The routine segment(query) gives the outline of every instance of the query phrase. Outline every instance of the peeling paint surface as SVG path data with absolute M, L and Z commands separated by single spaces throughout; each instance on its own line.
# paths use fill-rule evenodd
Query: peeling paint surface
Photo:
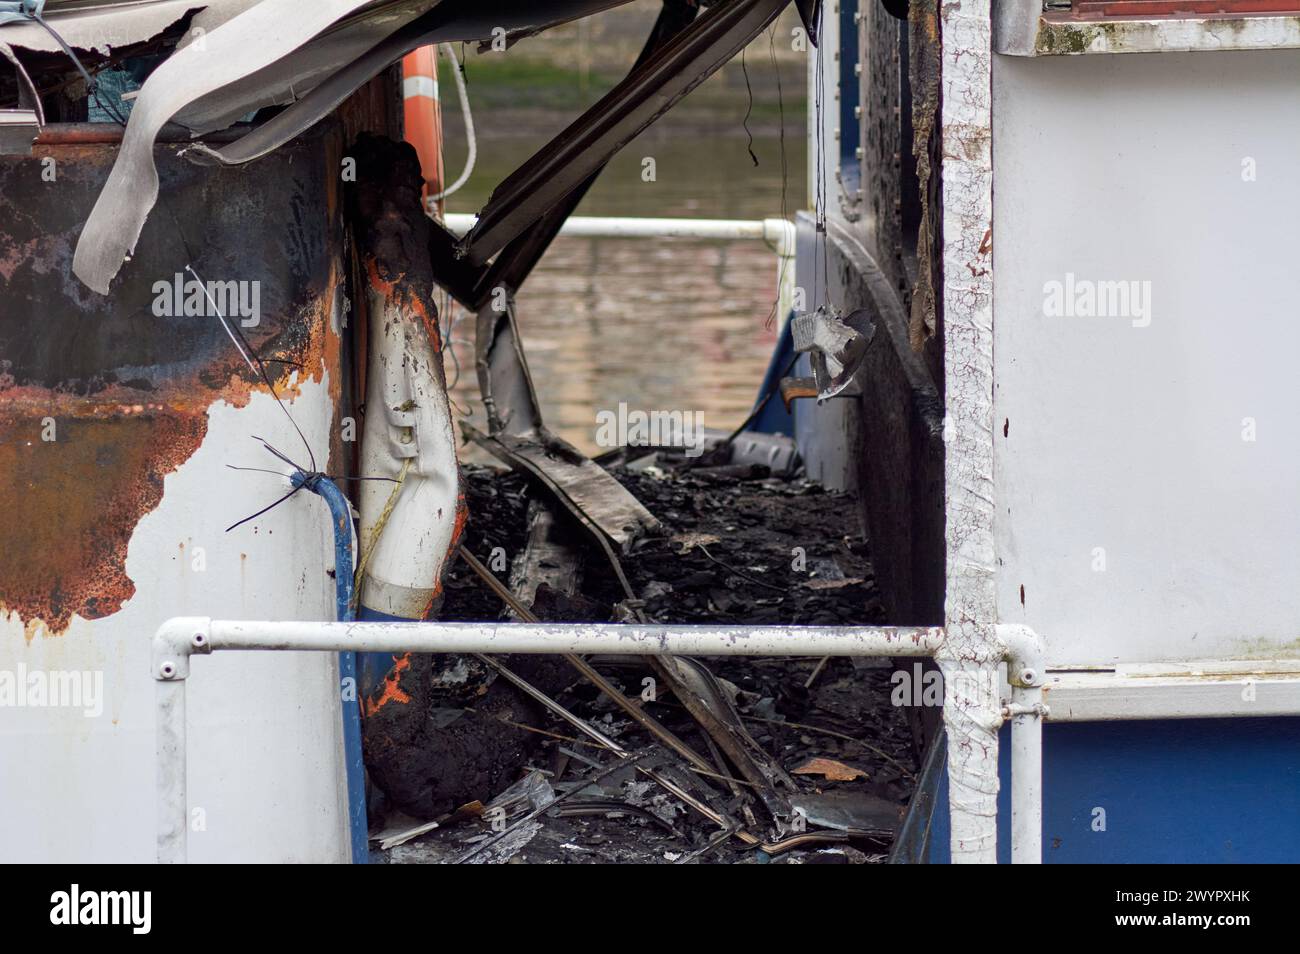
M 946 420 L 945 472 L 947 561 L 946 642 L 937 659 L 944 672 L 951 813 L 951 852 L 954 862 L 992 862 L 996 860 L 997 768 L 997 729 L 1001 722 L 997 699 L 993 523 L 993 375 L 991 79 L 991 29 L 989 0 L 941 0 L 942 82 L 941 114 L 944 353 Z
M 29 632 L 62 633 L 75 613 L 91 620 L 117 612 L 135 590 L 124 570 L 127 543 L 137 522 L 161 500 L 163 478 L 194 453 L 206 433 L 207 407 L 217 400 L 243 407 L 253 391 L 267 388 L 245 364 L 216 317 L 159 314 L 158 282 L 174 285 L 190 264 L 205 281 L 257 283 L 258 323 L 242 330 L 286 398 L 292 398 L 300 380 L 319 380 L 328 368 L 326 340 L 342 270 L 321 241 L 329 209 L 308 209 L 306 190 L 334 191 L 288 153 L 253 173 L 210 175 L 170 156 L 164 201 L 171 213 L 150 224 L 138 254 L 110 296 L 95 296 L 67 273 L 78 220 L 104 178 L 114 150 L 103 146 L 38 148 L 33 158 L 0 162 L 0 300 L 6 313 L 0 327 L 0 489 L 14 519 L 0 523 L 0 612 L 17 615 Z M 297 179 L 297 189 L 255 188 L 284 174 Z M 259 229 L 266 216 L 294 224 L 286 231 Z M 46 159 L 54 160 L 55 181 L 43 180 Z M 164 296 L 163 306 L 174 310 L 175 296 Z
M 1216 51 L 1233 50 L 1268 50 L 1300 47 L 1300 15 L 1287 14 L 1274 16 L 1184 16 L 1161 18 L 1136 17 L 1089 19 L 1073 16 L 1047 15 L 1039 18 L 1034 44 L 1034 55 L 1067 55 L 1117 53 Z
M 260 281 L 260 320 L 244 330 L 324 470 L 342 456 L 337 442 L 344 293 L 335 132 L 322 129 L 249 169 L 212 171 L 175 160 L 173 146 L 158 148 L 163 201 L 108 298 L 86 291 L 69 273 L 72 243 L 111 161 L 112 146 L 53 147 L 30 158 L 0 160 L 0 487 L 7 505 L 0 524 L 0 670 L 102 673 L 103 715 L 92 719 L 70 708 L 23 708 L 0 711 L 0 787 L 7 793 L 0 838 L 6 860 L 147 862 L 154 858 L 154 686 L 149 667 L 149 637 L 164 620 L 177 615 L 331 619 L 334 611 L 333 544 L 329 514 L 321 499 L 303 493 L 230 534 L 224 529 L 288 492 L 288 481 L 274 474 L 231 471 L 225 465 L 277 468 L 252 434 L 296 457 L 307 456 L 301 440 L 265 385 L 253 376 L 214 317 L 155 315 L 153 285 L 191 264 L 204 280 Z M 189 687 L 192 861 L 326 862 L 347 860 L 347 811 L 336 655 L 268 652 L 207 659 L 195 666 Z M 41 180 L 43 158 L 55 159 L 56 182 Z

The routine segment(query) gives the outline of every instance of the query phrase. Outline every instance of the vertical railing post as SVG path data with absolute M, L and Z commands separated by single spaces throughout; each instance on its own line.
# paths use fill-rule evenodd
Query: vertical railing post
M 171 680 L 161 679 L 156 680 L 156 727 L 157 861 L 161 864 L 185 863 L 187 859 L 188 814 L 187 809 L 186 704 L 186 679 L 176 678 Z
M 156 773 L 157 859 L 158 863 L 186 863 L 188 847 L 186 682 L 190 673 L 191 654 L 211 653 L 210 619 L 179 617 L 167 621 L 153 637 L 151 658 L 152 676 L 156 682 L 155 731 Z
M 1023 686 L 1013 677 L 1011 699 L 1012 793 L 1011 814 L 1013 864 L 1040 864 L 1042 860 L 1042 686 Z

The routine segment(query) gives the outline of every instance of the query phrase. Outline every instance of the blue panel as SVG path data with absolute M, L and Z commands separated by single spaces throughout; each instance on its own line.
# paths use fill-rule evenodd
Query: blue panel
M 794 417 L 786 408 L 779 392 L 780 380 L 790 367 L 794 354 L 790 321 L 786 319 L 760 388 L 756 406 L 766 399 L 748 429 L 761 432 L 794 436 Z
M 858 25 L 855 21 L 858 4 L 854 2 L 843 2 L 840 7 L 839 108 L 839 131 L 840 175 L 845 193 L 851 196 L 859 190 L 861 162 L 857 155 L 857 149 L 860 145 L 859 120 L 855 113 L 860 100 L 859 79 L 854 71 L 859 59 Z
M 1044 735 L 1044 862 L 1072 863 L 1290 863 L 1300 862 L 1300 718 L 1256 718 L 1087 723 L 1046 725 Z M 1009 730 L 1003 729 L 1000 748 L 999 861 L 1010 860 L 1010 779 Z M 948 786 L 945 773 L 934 821 L 930 860 L 939 864 L 949 860 Z M 1103 809 L 1105 830 L 1093 830 L 1096 809 Z

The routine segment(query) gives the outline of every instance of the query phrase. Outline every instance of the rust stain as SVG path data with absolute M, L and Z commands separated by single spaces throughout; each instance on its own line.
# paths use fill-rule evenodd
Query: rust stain
M 198 449 L 207 433 L 208 407 L 221 399 L 234 407 L 246 407 L 252 393 L 268 389 L 233 377 L 225 386 L 211 391 L 193 382 L 191 400 L 160 403 L 125 403 L 81 399 L 42 388 L 0 389 L 0 499 L 7 501 L 8 518 L 0 522 L 0 616 L 19 616 L 28 642 L 39 632 L 60 636 L 75 615 L 95 620 L 119 611 L 136 590 L 125 569 L 128 544 L 139 521 L 161 503 L 165 476 L 178 470 Z M 298 390 L 287 373 L 274 383 L 286 400 Z M 314 362 L 318 381 L 326 368 L 323 357 Z
M 164 199 L 180 211 L 159 210 L 144 234 L 133 261 L 109 297 L 94 296 L 78 285 L 68 271 L 72 243 L 115 154 L 101 147 L 77 146 L 44 151 L 59 157 L 59 202 L 38 197 L 38 161 L 0 161 L 0 292 L 6 326 L 0 329 L 0 492 L 6 511 L 0 522 L 0 618 L 21 621 L 26 638 L 62 635 L 74 616 L 96 620 L 119 611 L 137 590 L 126 570 L 127 547 L 139 521 L 162 501 L 164 480 L 192 456 L 207 436 L 208 409 L 219 401 L 245 408 L 254 392 L 267 392 L 218 329 L 150 315 L 151 284 L 178 271 L 186 256 L 185 244 L 198 246 L 218 264 L 210 268 L 195 259 L 205 279 L 259 278 L 275 303 L 246 334 L 255 352 L 273 360 L 265 366 L 276 390 L 287 403 L 299 395 L 303 381 L 320 382 L 328 373 L 333 389 L 342 379 L 333 312 L 343 287 L 343 266 L 326 238 L 334 226 L 338 193 L 330 191 L 326 217 L 315 207 L 310 176 L 291 186 L 274 170 L 239 203 L 213 203 L 230 190 L 227 180 L 175 166 Z M 248 227 L 273 217 L 290 225 L 258 232 L 260 238 L 213 245 L 216 235 L 249 235 Z
M 206 418 L 149 405 L 119 416 L 116 409 L 90 408 L 62 414 L 42 407 L 36 415 L 14 417 L 12 404 L 6 404 L 0 417 L 6 438 L 0 446 L 0 492 L 8 502 L 10 532 L 0 533 L 0 608 L 7 614 L 18 613 L 29 642 L 41 628 L 53 635 L 65 630 L 74 614 L 93 620 L 116 612 L 136 591 L 125 571 L 127 547 L 137 521 L 161 501 L 164 475 L 176 469 L 202 441 Z M 42 433 L 52 420 L 56 440 L 43 440 Z
M 413 314 L 419 321 L 428 336 L 435 354 L 441 354 L 443 349 L 439 324 L 436 313 L 428 299 L 415 288 L 411 282 L 406 281 L 406 273 L 402 271 L 389 277 L 381 274 L 381 265 L 374 255 L 365 257 L 366 276 L 371 289 L 380 293 L 394 309 Z

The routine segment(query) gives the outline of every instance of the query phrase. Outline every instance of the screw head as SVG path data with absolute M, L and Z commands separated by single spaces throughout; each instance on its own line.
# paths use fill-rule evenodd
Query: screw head
M 200 647 L 206 644 L 206 637 L 204 633 L 200 632 L 195 632 L 192 638 L 192 644 L 197 647 Z
M 160 674 L 165 678 L 172 678 L 176 672 L 176 668 L 175 663 L 169 660 L 163 662 L 159 668 Z
M 1020 673 L 1020 680 L 1022 684 L 1032 686 L 1037 682 L 1038 674 L 1036 670 L 1032 668 L 1023 668 Z

